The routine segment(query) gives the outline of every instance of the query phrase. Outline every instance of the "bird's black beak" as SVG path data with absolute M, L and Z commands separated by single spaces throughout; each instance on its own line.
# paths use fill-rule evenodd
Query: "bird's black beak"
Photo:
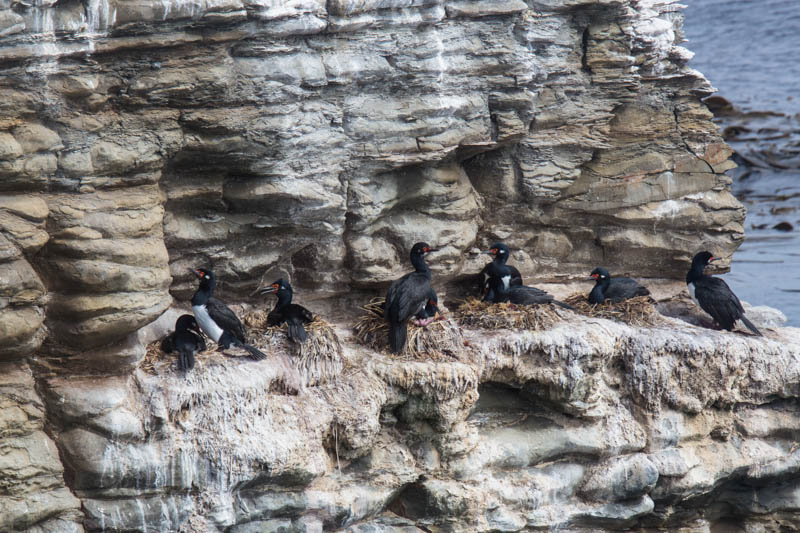
M 493 250 L 485 250 L 487 251 L 482 251 L 481 254 L 491 255 L 495 255 L 494 254 Z
M 717 261 L 721 258 L 716 257 L 712 257 L 709 259 L 709 263 L 716 261 Z
M 196 276 L 196 277 L 201 278 L 205 275 L 204 274 L 198 270 L 193 268 L 190 268 L 189 271 Z

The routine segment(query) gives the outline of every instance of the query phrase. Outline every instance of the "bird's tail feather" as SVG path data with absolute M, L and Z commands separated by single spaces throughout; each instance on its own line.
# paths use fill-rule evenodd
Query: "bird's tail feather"
M 178 364 L 179 370 L 184 370 L 184 371 L 193 369 L 194 365 L 194 354 L 190 351 L 181 350 L 179 353 Z
M 555 299 L 551 302 L 565 309 L 571 310 L 575 311 L 575 308 L 572 306 L 563 302 Z
M 752 322 L 743 315 L 740 318 L 747 328 L 749 329 L 755 334 L 759 336 L 763 336 L 761 333 Z
M 242 347 L 250 354 L 250 358 L 256 361 L 258 361 L 266 359 L 266 355 L 254 346 L 247 344 L 242 343 Z
M 400 353 L 405 346 L 407 333 L 407 322 L 398 323 L 390 323 L 389 340 L 390 349 L 394 353 Z
M 288 336 L 293 342 L 302 343 L 307 340 L 307 333 L 304 327 L 302 322 L 299 320 L 287 320 L 288 330 Z

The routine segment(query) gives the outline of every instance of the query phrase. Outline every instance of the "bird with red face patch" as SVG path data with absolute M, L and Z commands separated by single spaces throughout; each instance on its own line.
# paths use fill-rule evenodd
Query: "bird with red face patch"
M 244 328 L 241 322 L 232 310 L 222 302 L 212 296 L 215 286 L 215 277 L 210 269 L 190 269 L 199 279 L 199 287 L 192 298 L 191 302 L 195 318 L 202 331 L 224 349 L 234 346 L 245 349 L 253 360 L 261 360 L 266 358 L 265 354 L 256 348 L 246 343 Z
M 483 301 L 493 301 L 495 296 L 490 287 L 490 278 L 495 277 L 500 278 L 507 289 L 514 286 L 522 286 L 522 278 L 518 269 L 511 265 L 506 264 L 510 254 L 509 248 L 503 242 L 497 242 L 488 250 L 480 253 L 491 255 L 493 258 L 492 262 L 486 264 L 480 274 L 481 291 L 483 296 Z M 505 267 L 510 271 L 510 277 L 506 280 L 501 277 L 505 275 Z
M 276 294 L 278 299 L 274 308 L 268 315 L 267 319 L 269 326 L 277 326 L 287 322 L 288 330 L 288 336 L 291 341 L 298 343 L 304 343 L 307 339 L 307 333 L 303 325 L 314 320 L 313 314 L 306 308 L 297 304 L 292 303 L 293 290 L 290 284 L 282 279 L 278 279 L 269 286 L 259 291 L 262 294 Z
M 712 262 L 718 259 L 706 250 L 695 255 L 686 277 L 687 286 L 692 300 L 711 316 L 721 328 L 731 331 L 736 321 L 741 320 L 748 329 L 758 336 L 762 335 L 755 325 L 744 316 L 744 310 L 739 300 L 723 279 L 714 277 L 705 274 L 704 269 Z
M 425 311 L 431 300 L 435 300 L 436 296 L 431 286 L 431 273 L 425 261 L 425 256 L 429 253 L 438 251 L 425 242 L 417 242 L 411 249 L 410 258 L 415 270 L 392 282 L 388 290 L 384 307 L 384 317 L 389 324 L 389 346 L 392 352 L 397 353 L 402 351 L 406 342 L 408 321 Z
M 608 270 L 603 267 L 597 267 L 591 273 L 591 278 L 596 280 L 596 284 L 590 293 L 588 299 L 590 303 L 597 304 L 601 304 L 608 300 L 614 303 L 639 296 L 646 296 L 650 294 L 649 290 L 631 278 L 623 277 L 617 277 L 611 278 Z

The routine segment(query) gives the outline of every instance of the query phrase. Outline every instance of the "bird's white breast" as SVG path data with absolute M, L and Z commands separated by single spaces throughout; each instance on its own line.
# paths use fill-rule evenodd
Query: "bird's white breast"
M 693 282 L 691 282 L 687 284 L 688 290 L 691 298 L 694 303 L 699 306 L 700 305 L 695 295 L 695 286 Z
M 203 332 L 216 342 L 217 342 L 224 332 L 211 318 L 205 305 L 194 305 L 193 310 L 196 321 Z
M 501 278 L 505 288 L 505 290 L 508 290 L 510 287 L 510 283 L 511 275 L 506 275 Z

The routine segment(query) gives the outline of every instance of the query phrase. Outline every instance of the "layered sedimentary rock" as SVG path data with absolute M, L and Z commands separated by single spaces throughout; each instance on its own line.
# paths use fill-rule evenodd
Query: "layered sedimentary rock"
M 697 330 L 676 322 L 655 334 L 602 321 L 580 325 L 574 316 L 552 331 L 509 335 L 470 330 L 463 353 L 449 363 L 397 362 L 345 341 L 345 369 L 340 380 L 287 396 L 278 367 L 269 362 L 200 366 L 190 378 L 154 376 L 141 369 L 146 346 L 174 315 L 145 331 L 141 329 L 191 292 L 187 267 L 213 266 L 226 300 L 240 299 L 280 272 L 308 299 L 326 296 L 335 305 L 353 289 L 372 291 L 405 271 L 409 245 L 423 239 L 442 249 L 433 265 L 439 291 L 482 267 L 474 250 L 505 239 L 525 277 L 555 280 L 584 275 L 595 265 L 650 277 L 682 278 L 687 260 L 701 247 L 728 258 L 742 239 L 744 211 L 728 191 L 729 153 L 700 98 L 713 90 L 701 74 L 687 68 L 677 4 L 670 0 L 344 0 L 168 2 L 5 2 L 0 5 L 0 353 L 3 363 L 0 468 L 0 530 L 308 531 L 352 527 L 356 531 L 416 531 L 416 525 L 468 531 L 556 527 L 709 527 L 746 516 L 755 529 L 792 521 L 797 491 L 791 436 L 796 427 L 797 333 L 783 328 L 764 342 Z M 352 324 L 347 313 L 337 316 L 342 335 Z M 709 384 L 723 379 L 727 389 L 715 394 Z
M 201 359 L 192 373 L 138 371 L 104 380 L 55 375 L 43 378 L 42 387 L 72 489 L 84 505 L 86 530 L 311 531 L 348 529 L 352 531 L 517 531 L 546 528 L 580 531 L 650 527 L 667 531 L 710 531 L 739 521 L 742 531 L 778 531 L 781 523 L 796 523 L 798 483 L 797 398 L 800 393 L 800 336 L 794 328 L 779 328 L 780 317 L 773 310 L 749 311 L 767 338 L 708 330 L 671 317 L 647 330 L 564 312 L 555 328 L 539 332 L 464 330 L 466 342 L 449 361 L 400 360 L 345 342 L 345 371 L 330 383 L 287 395 L 274 386 L 285 370 L 273 361 Z M 165 328 L 174 316 L 148 329 Z

